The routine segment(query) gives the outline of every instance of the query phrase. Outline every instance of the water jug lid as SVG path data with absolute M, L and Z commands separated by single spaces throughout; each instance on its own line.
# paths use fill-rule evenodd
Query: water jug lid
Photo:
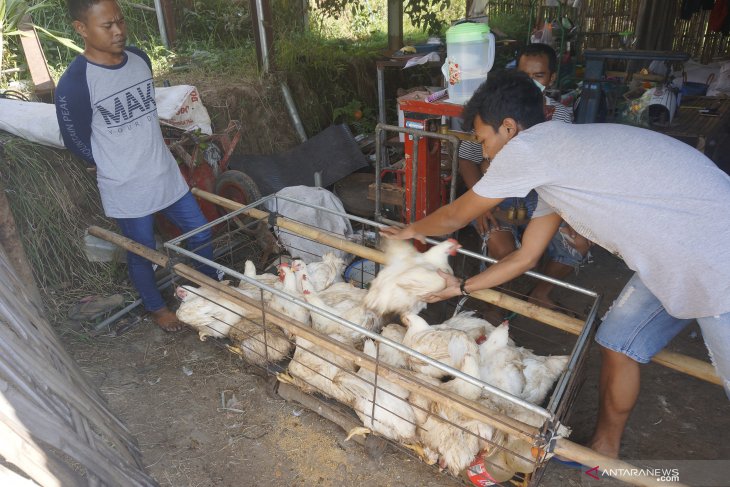
M 447 46 L 450 43 L 468 42 L 483 41 L 490 32 L 489 26 L 484 23 L 465 22 L 454 26 L 448 29 L 446 33 Z

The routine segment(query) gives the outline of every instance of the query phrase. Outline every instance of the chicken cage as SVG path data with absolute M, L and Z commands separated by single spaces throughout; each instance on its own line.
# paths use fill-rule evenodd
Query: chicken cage
M 170 264 L 179 281 L 176 293 L 182 301 L 177 316 L 199 331 L 201 339 L 211 338 L 248 362 L 275 374 L 280 382 L 322 398 L 361 425 L 348 431 L 351 435 L 372 434 L 386 439 L 407 452 L 478 485 L 509 481 L 522 485 L 538 485 L 548 459 L 560 450 L 561 440 L 568 437 L 567 419 L 578 390 L 600 299 L 596 293 L 558 280 L 554 283 L 586 298 L 588 314 L 584 321 L 537 306 L 496 290 L 474 292 L 470 301 L 431 305 L 421 312 L 387 319 L 364 304 L 366 296 L 378 290 L 377 280 L 388 256 L 378 249 L 380 223 L 288 197 L 272 195 L 245 206 L 196 189 L 194 193 L 230 211 L 217 220 L 165 243 Z M 257 254 L 255 262 L 226 262 L 226 266 L 203 258 L 184 246 L 187 238 L 213 225 L 226 226 L 228 238 L 260 228 L 264 222 L 281 248 Z M 548 366 L 549 356 L 538 355 L 515 344 L 506 324 L 495 325 L 482 318 L 480 306 L 484 301 L 551 325 L 578 336 L 560 345 L 571 352 Z M 473 252 L 457 249 L 458 260 L 489 264 L 494 261 Z M 212 266 L 226 276 L 219 283 L 194 270 L 202 265 Z M 319 222 L 339 220 L 349 230 L 342 232 Z M 532 279 L 550 279 L 529 271 Z M 345 274 L 351 284 L 338 282 Z M 429 239 L 434 249 L 440 241 Z M 181 278 L 195 285 L 182 285 Z

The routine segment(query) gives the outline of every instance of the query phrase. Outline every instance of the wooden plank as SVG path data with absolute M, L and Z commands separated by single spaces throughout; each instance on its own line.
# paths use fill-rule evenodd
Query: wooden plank
M 486 289 L 470 293 L 472 297 L 514 312 L 578 336 L 584 325 L 583 321 L 549 309 L 505 294 L 491 289 Z M 385 263 L 384 254 L 380 251 L 372 249 L 323 233 L 316 229 L 287 219 L 283 217 L 277 217 L 276 224 L 281 227 L 304 236 L 314 239 L 331 246 L 381 264 Z M 724 384 L 710 363 L 684 355 L 663 350 L 653 357 L 652 361 L 697 378 L 719 385 Z M 242 208 L 241 204 L 201 190 L 193 187 L 192 191 L 195 195 L 231 210 L 236 210 Z M 268 219 L 270 213 L 256 209 L 249 209 L 246 213 L 251 217 L 263 220 Z
M 55 88 L 55 84 L 48 69 L 47 62 L 40 41 L 34 28 L 32 22 L 30 15 L 26 15 L 19 26 L 21 44 L 29 69 L 35 89 L 35 94 L 44 101 L 49 102 L 53 102 L 53 93 Z
M 396 185 L 388 183 L 382 183 L 381 188 L 381 203 L 400 207 L 404 207 L 405 189 Z M 373 183 L 368 186 L 368 200 L 374 201 L 376 193 L 375 183 Z

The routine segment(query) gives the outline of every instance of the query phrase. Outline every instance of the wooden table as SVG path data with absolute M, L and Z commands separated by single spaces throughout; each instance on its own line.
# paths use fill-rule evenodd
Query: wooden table
M 665 127 L 655 127 L 656 130 L 670 136 L 683 139 L 697 139 L 695 147 L 709 157 L 713 156 L 717 140 L 727 135 L 730 130 L 730 98 L 708 97 L 698 97 L 683 97 L 681 104 L 671 124 Z M 713 107 L 717 108 L 717 116 L 702 115 L 699 110 Z

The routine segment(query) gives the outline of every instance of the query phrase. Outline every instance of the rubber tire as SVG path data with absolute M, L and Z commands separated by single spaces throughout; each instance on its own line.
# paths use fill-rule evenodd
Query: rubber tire
M 250 204 L 261 199 L 261 194 L 256 183 L 249 176 L 242 172 L 237 170 L 228 170 L 219 175 L 215 183 L 215 194 L 228 199 L 235 201 L 244 205 Z M 220 207 L 219 208 L 221 215 L 226 214 L 228 211 Z

